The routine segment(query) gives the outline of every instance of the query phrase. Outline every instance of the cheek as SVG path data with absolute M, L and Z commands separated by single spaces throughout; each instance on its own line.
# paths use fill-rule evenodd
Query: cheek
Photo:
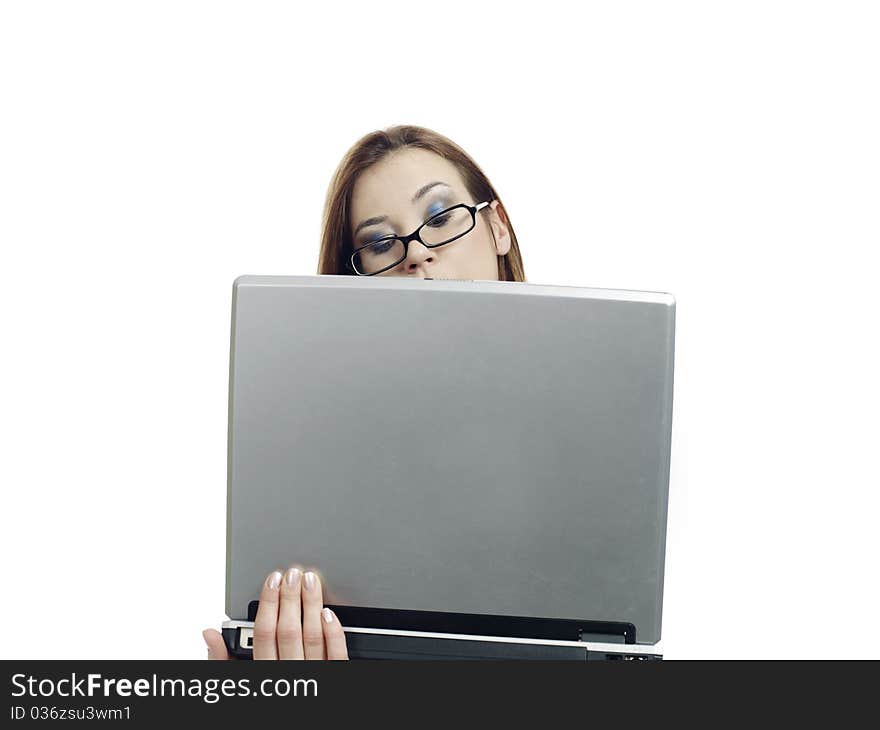
M 495 245 L 494 239 L 488 226 L 482 225 L 472 230 L 469 250 L 475 254 L 485 254 L 489 253 L 494 255 Z
M 453 243 L 436 249 L 436 256 L 438 260 L 455 261 L 456 263 L 479 262 L 484 260 L 494 263 L 495 259 L 495 243 L 488 225 L 479 225 L 466 235 Z

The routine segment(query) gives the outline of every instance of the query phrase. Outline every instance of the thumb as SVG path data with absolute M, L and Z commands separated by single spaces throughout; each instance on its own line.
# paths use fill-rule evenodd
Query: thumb
M 207 646 L 209 660 L 226 660 L 230 659 L 227 650 L 225 642 L 221 634 L 214 629 L 205 629 L 202 633 L 205 642 Z

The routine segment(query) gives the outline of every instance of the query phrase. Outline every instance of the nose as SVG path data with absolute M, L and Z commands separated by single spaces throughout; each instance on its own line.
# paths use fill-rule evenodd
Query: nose
M 433 262 L 435 257 L 435 251 L 424 246 L 419 240 L 412 240 L 409 244 L 407 256 L 404 262 L 405 271 L 410 274 L 425 264 Z

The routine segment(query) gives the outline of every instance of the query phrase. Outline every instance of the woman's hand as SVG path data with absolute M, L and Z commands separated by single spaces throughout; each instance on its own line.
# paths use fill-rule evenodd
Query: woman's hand
M 253 634 L 253 659 L 258 660 L 267 659 L 346 660 L 348 656 L 344 631 L 333 611 L 323 606 L 323 592 L 320 578 L 315 571 L 304 572 L 293 566 L 283 574 L 279 571 L 272 572 L 263 583 Z M 212 628 L 202 632 L 208 648 L 209 659 L 230 659 L 222 634 Z

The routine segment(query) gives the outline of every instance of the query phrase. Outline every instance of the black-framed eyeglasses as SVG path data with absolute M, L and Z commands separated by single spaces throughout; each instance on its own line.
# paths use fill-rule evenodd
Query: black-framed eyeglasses
M 434 215 L 423 223 L 408 236 L 386 236 L 359 247 L 354 250 L 348 263 L 350 269 L 355 273 L 362 276 L 372 276 L 388 270 L 396 266 L 407 258 L 409 242 L 417 240 L 428 248 L 435 248 L 447 244 L 460 238 L 470 232 L 476 226 L 476 213 L 489 205 L 491 201 L 484 201 L 473 206 L 463 203 L 452 206 Z

